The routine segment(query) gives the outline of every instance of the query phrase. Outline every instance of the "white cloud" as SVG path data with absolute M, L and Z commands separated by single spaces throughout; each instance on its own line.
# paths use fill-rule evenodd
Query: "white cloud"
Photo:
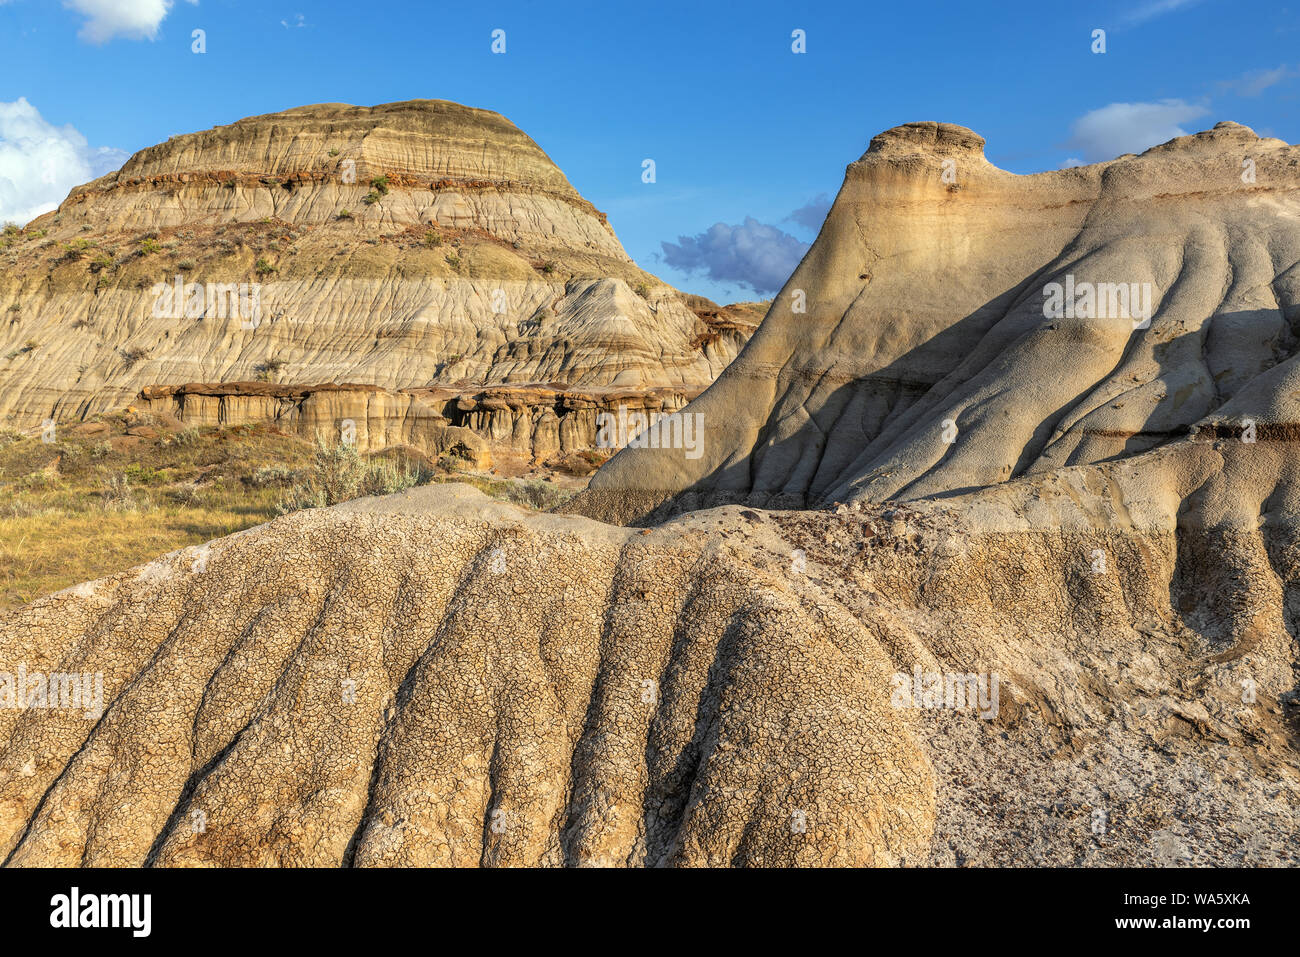
M 87 19 L 77 34 L 84 41 L 101 45 L 118 36 L 130 39 L 155 39 L 162 20 L 167 16 L 174 4 L 174 0 L 64 0 L 64 6 L 83 14 Z M 188 0 L 194 4 L 198 0 Z
M 1069 157 L 1062 162 L 1058 168 L 1061 169 L 1074 168 L 1086 165 L 1082 160 L 1076 157 Z
M 1126 153 L 1139 153 L 1150 147 L 1188 133 L 1180 124 L 1205 115 L 1209 109 L 1177 99 L 1166 99 L 1155 102 L 1139 103 L 1113 103 L 1085 114 L 1073 123 L 1071 139 L 1065 144 L 1067 148 L 1080 151 L 1089 163 L 1109 160 Z
M 0 102 L 0 222 L 12 221 L 22 224 L 57 207 L 71 188 L 98 177 L 120 166 L 129 156 L 124 151 L 105 147 L 91 148 L 83 135 L 70 125 L 57 127 L 47 122 L 24 97 L 10 103 Z

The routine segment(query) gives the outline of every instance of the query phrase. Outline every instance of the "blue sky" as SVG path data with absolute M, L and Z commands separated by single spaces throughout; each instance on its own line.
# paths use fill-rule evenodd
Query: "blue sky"
M 316 102 L 380 103 L 413 98 L 444 98 L 501 112 L 530 134 L 609 220 L 637 263 L 682 288 L 725 301 L 768 295 L 814 237 L 824 204 L 875 133 L 905 122 L 929 119 L 961 123 L 985 136 L 990 161 L 1018 173 L 1107 158 L 1230 119 L 1291 142 L 1300 141 L 1300 7 L 1253 0 L 1103 0 L 1085 5 L 1044 2 L 865 3 L 715 2 L 384 3 L 212 0 L 0 0 L 0 220 L 57 203 L 72 185 L 119 164 L 125 155 L 166 138 L 260 113 Z M 506 53 L 491 52 L 492 30 L 506 30 Z M 642 183 L 642 160 L 655 159 L 656 183 Z M 206 54 L 191 52 L 194 29 L 205 30 Z M 791 33 L 806 31 L 806 53 L 793 53 Z M 1106 30 L 1106 53 L 1092 53 L 1095 29 Z

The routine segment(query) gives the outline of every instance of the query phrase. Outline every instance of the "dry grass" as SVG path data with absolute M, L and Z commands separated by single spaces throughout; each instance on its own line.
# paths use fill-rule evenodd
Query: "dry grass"
M 264 522 L 300 508 L 324 506 L 362 496 L 384 494 L 432 481 L 456 481 L 474 485 L 488 495 L 535 508 L 552 508 L 574 493 L 545 482 L 504 479 L 463 470 L 463 460 L 432 462 L 413 449 L 394 449 L 376 456 L 361 456 L 351 449 L 313 445 L 266 424 L 187 430 L 140 413 L 120 413 L 59 430 L 57 443 L 0 429 L 0 612 L 77 583 L 110 575 L 187 545 L 199 544 Z
M 50 511 L 18 518 L 0 518 L 0 609 L 17 606 L 35 598 L 83 581 L 126 569 L 186 545 L 197 544 L 260 523 L 271 516 L 250 515 L 247 509 L 236 511 L 207 508 L 170 508 L 110 513 Z

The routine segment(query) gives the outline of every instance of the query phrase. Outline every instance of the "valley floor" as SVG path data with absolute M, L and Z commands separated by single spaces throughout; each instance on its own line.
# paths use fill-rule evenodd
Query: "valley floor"
M 538 507 L 554 506 L 586 484 L 585 477 L 531 467 L 527 462 L 503 461 L 490 471 L 475 471 L 451 455 L 435 461 L 413 449 L 397 448 L 366 457 L 344 447 L 316 447 L 269 424 L 214 428 L 186 428 L 168 417 L 126 410 L 57 429 L 52 437 L 0 431 L 0 610 L 12 608 L 76 583 L 103 577 L 182 547 L 200 544 L 268 521 L 284 513 L 451 479 L 473 485 L 492 497 Z

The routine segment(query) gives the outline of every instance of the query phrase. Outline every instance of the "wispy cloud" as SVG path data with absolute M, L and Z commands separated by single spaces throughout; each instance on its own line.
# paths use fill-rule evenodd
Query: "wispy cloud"
M 1111 159 L 1126 153 L 1139 153 L 1150 147 L 1189 133 L 1181 124 L 1209 113 L 1207 107 L 1186 102 L 1180 99 L 1165 99 L 1156 102 L 1113 103 L 1085 114 L 1073 123 L 1071 138 L 1064 144 L 1067 149 L 1081 152 L 1086 162 L 1097 162 Z
M 1229 91 L 1243 97 L 1253 97 L 1259 95 L 1269 88 L 1283 81 L 1300 75 L 1300 69 L 1281 65 L 1273 69 L 1263 69 L 1250 71 L 1232 80 L 1221 82 L 1219 86 L 1221 90 Z
M 1148 0 L 1128 12 L 1120 19 L 1125 26 L 1136 26 L 1169 13 L 1190 7 L 1202 1 L 1200 0 Z

